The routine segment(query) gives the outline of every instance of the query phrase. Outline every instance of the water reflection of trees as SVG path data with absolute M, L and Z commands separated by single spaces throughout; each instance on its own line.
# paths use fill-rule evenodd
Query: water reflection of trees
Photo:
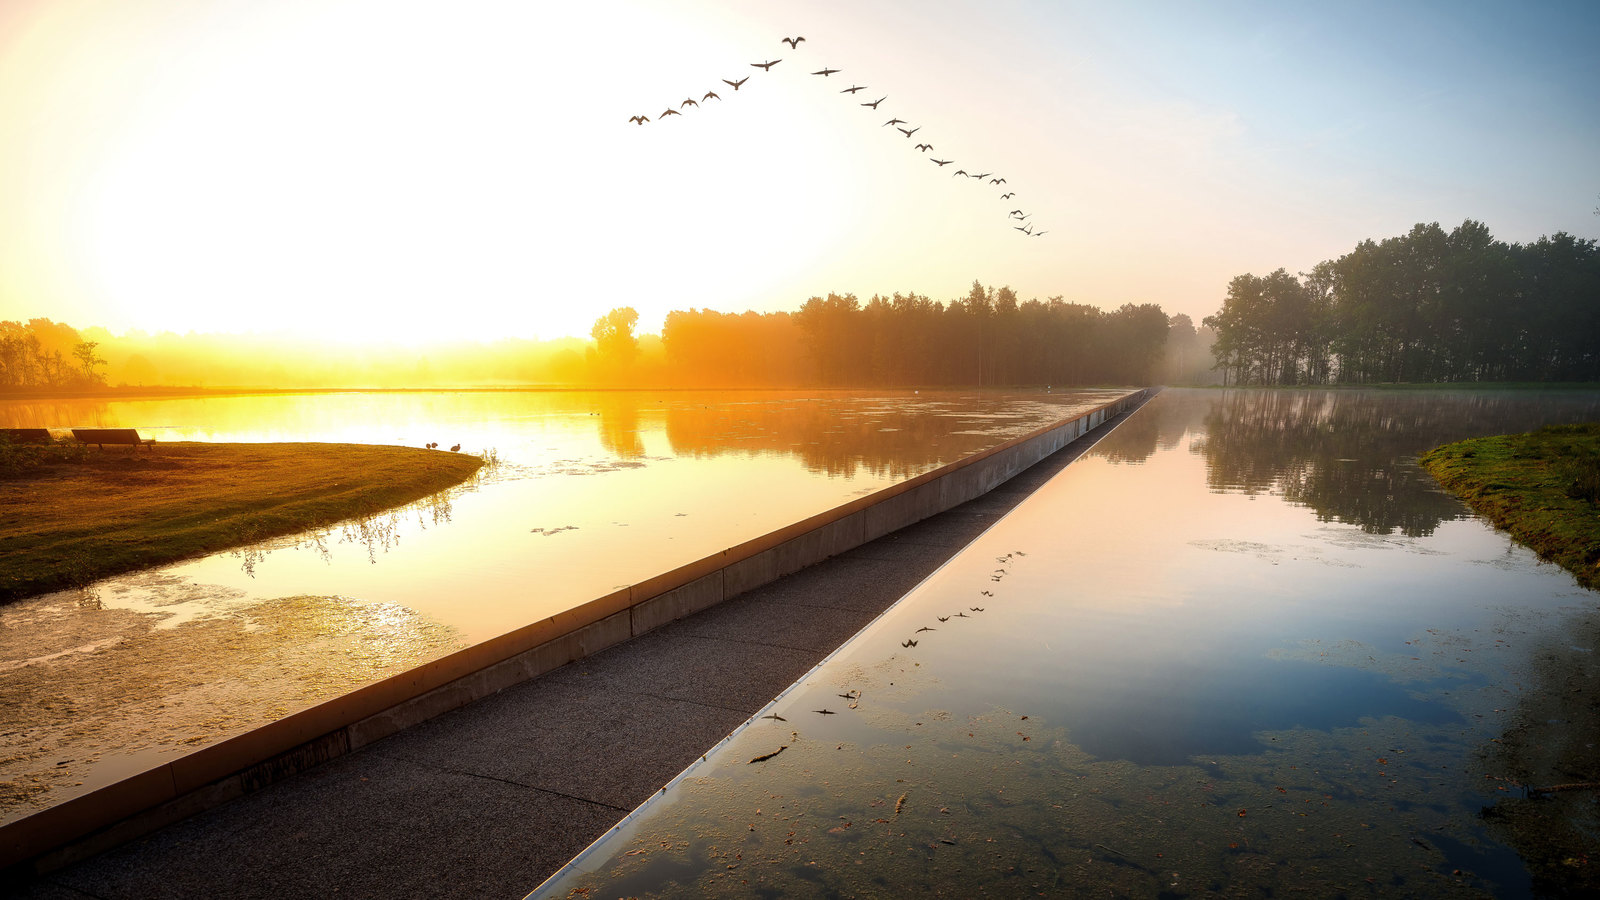
M 1593 419 L 1600 413 L 1600 394 L 1589 392 L 1542 393 L 1518 391 L 1449 392 L 1295 391 L 1237 391 L 1190 393 L 1184 401 L 1206 405 L 1205 435 L 1193 448 L 1207 458 L 1209 487 L 1218 492 L 1273 492 L 1316 511 L 1319 520 L 1357 524 L 1367 533 L 1388 534 L 1397 529 L 1411 537 L 1430 535 L 1440 522 L 1466 515 L 1465 508 L 1414 463 L 1417 455 L 1439 444 L 1474 436 L 1530 430 L 1545 424 Z
M 639 435 L 639 404 L 637 399 L 628 395 L 601 395 L 594 402 L 595 411 L 599 417 L 599 439 L 603 447 L 618 457 L 624 459 L 636 459 L 644 455 L 644 447 Z
M 666 411 L 666 433 L 676 455 L 710 457 L 731 453 L 793 455 L 814 473 L 847 477 L 863 469 L 876 476 L 907 477 L 996 443 L 998 435 L 1018 434 L 1065 417 L 1064 409 L 1029 398 L 988 397 L 939 400 L 860 399 L 771 401 L 673 406 Z
M 1204 408 L 1195 404 L 1175 401 L 1171 397 L 1141 406 L 1136 414 L 1130 416 L 1116 427 L 1115 436 L 1095 447 L 1095 453 L 1114 463 L 1140 464 L 1160 450 L 1170 450 L 1180 445 L 1187 432 L 1200 430 L 1204 420 Z
M 261 541 L 251 538 L 233 554 L 241 560 L 241 569 L 247 576 L 254 577 L 256 568 L 277 548 L 312 552 L 325 562 L 332 562 L 333 550 L 329 540 L 336 535 L 335 544 L 364 548 L 369 564 L 376 564 L 380 556 L 386 554 L 400 543 L 403 520 L 415 515 L 415 528 L 423 532 L 429 527 L 446 525 L 451 521 L 454 497 L 475 487 L 482 474 L 476 474 L 466 482 L 405 505 L 371 515 L 360 516 L 285 539 Z

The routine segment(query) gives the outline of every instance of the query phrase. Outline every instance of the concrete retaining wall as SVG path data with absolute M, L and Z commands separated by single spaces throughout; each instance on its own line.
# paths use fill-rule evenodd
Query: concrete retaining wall
M 1067 421 L 1058 423 L 564 612 L 301 711 L 0 827 L 0 872 L 49 872 L 374 742 L 393 733 L 629 639 L 976 498 L 1113 417 L 1142 403 L 1148 392 L 1138 391 Z

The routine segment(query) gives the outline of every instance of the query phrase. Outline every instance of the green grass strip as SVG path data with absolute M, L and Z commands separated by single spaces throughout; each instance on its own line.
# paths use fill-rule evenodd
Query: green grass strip
M 1600 463 L 1600 423 L 1549 426 L 1535 432 L 1464 440 L 1436 448 L 1421 456 L 1420 464 L 1453 493 L 1544 559 L 1564 567 L 1586 588 L 1600 588 Z
M 420 499 L 469 479 L 484 463 L 477 456 L 404 447 L 313 443 L 217 444 L 158 443 L 153 450 L 110 447 L 60 459 L 32 460 L 0 479 L 0 602 L 85 584 L 96 579 L 212 553 L 376 513 Z

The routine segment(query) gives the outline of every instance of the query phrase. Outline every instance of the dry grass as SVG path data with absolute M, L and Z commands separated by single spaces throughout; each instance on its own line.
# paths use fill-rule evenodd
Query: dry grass
M 476 456 L 403 447 L 311 443 L 257 444 L 163 443 L 152 451 L 115 447 L 33 467 L 20 476 L 0 480 L 0 602 L 86 583 L 98 578 L 188 558 L 373 513 L 424 497 L 470 478 L 483 463 Z

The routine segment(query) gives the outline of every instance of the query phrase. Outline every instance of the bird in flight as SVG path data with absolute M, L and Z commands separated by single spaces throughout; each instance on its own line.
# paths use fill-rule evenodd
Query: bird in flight
M 897 128 L 897 130 L 902 132 L 908 139 L 917 131 L 919 131 L 921 126 L 917 126 L 919 127 L 909 130 L 901 128 Z
M 1040 231 L 1032 233 L 1032 236 L 1041 236 L 1047 233 L 1046 231 L 1042 230 Z
M 1014 209 L 1007 215 L 1020 217 L 1023 215 L 1023 211 L 1019 209 Z
M 1006 179 L 1002 177 L 997 179 L 991 179 L 990 184 L 997 185 L 1006 183 Z
M 1008 192 L 1002 195 L 1001 194 L 1001 199 L 1009 199 L 1014 197 L 1014 192 Z
M 874 101 L 869 103 L 865 103 L 859 104 L 865 107 L 869 107 L 875 109 L 887 96 L 881 97 L 878 101 Z
M 636 115 L 629 118 L 629 122 L 641 125 L 650 121 L 648 117 L 641 115 Z
M 950 160 L 946 160 L 930 159 L 930 161 L 941 167 L 950 163 L 954 161 Z
M 979 179 L 987 178 L 991 173 L 984 173 L 980 174 L 969 176 L 974 178 Z
M 924 143 L 915 145 L 916 148 L 923 152 L 933 149 L 933 145 Z
M 765 71 L 769 71 L 772 66 L 783 60 L 780 59 L 773 60 L 762 63 L 752 63 L 751 66 L 761 68 Z
M 840 71 L 841 70 L 836 69 L 823 68 L 825 69 L 810 73 L 814 75 L 829 76 Z
M 905 120 L 902 120 L 897 118 L 893 118 L 885 123 L 881 127 L 892 125 L 904 124 Z
M 692 98 L 687 98 L 680 105 L 680 109 L 685 106 L 698 106 L 698 103 Z
M 1018 226 L 1014 226 L 1015 230 L 1018 230 L 1030 235 L 1031 235 L 1031 225 L 1026 227 Z
M 714 92 L 708 91 L 702 98 L 702 100 L 715 99 L 721 100 L 720 96 Z
M 669 108 L 661 114 L 661 117 L 664 117 L 668 115 L 681 115 L 680 111 L 670 108 Z
M 736 92 L 742 84 L 748 81 L 749 76 L 746 77 L 737 81 L 733 81 L 725 79 L 723 81 L 733 87 Z
M 865 89 L 866 86 L 852 86 L 852 87 L 842 90 L 841 93 L 849 93 L 853 94 L 861 90 Z
M 788 37 L 782 38 L 781 41 L 787 43 L 791 46 L 791 50 L 797 48 L 797 44 L 806 40 L 803 36 L 797 36 L 792 38 Z

